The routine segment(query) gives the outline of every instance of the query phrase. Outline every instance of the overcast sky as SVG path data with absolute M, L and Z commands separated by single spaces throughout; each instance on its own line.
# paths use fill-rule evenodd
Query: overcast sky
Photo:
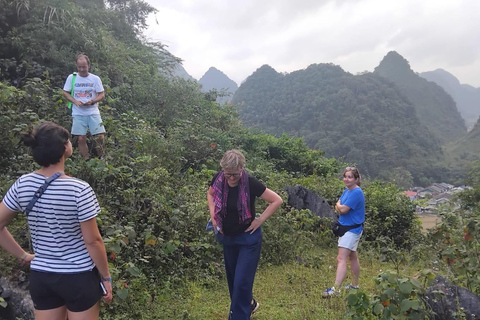
M 183 65 L 189 74 L 198 79 L 212 66 L 222 71 L 230 78 L 239 84 L 261 66 L 267 63 L 278 72 L 289 72 L 305 68 L 312 63 L 333 63 L 354 74 L 367 70 L 372 71 L 389 51 L 394 50 L 407 59 L 415 72 L 423 72 L 442 68 L 456 76 L 461 82 L 480 87 L 480 0 L 474 0 L 240 0 L 145 0 L 157 9 L 158 13 L 149 17 L 149 28 L 145 32 L 147 39 L 159 41 L 167 45 L 170 52 L 184 60 Z

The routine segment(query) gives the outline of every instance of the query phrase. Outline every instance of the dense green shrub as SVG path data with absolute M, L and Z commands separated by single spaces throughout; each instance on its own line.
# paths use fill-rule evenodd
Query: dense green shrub
M 387 238 L 392 240 L 397 247 L 404 248 L 411 248 L 420 241 L 421 237 L 420 229 L 420 225 L 414 214 L 415 210 L 415 205 L 409 198 L 405 196 L 395 184 L 391 183 L 386 184 L 378 181 L 374 181 L 369 183 L 363 188 L 366 200 L 366 212 L 365 239 L 368 241 L 374 241 L 379 238 Z

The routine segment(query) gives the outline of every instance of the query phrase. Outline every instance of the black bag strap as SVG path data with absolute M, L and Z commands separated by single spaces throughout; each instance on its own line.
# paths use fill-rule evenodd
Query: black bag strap
M 349 226 L 345 226 L 343 227 L 348 228 L 348 230 L 354 229 L 360 227 L 360 226 L 364 226 L 364 223 L 360 223 L 362 224 L 357 224 Z
M 56 172 L 55 174 L 45 180 L 44 184 L 41 186 L 39 188 L 35 193 L 33 197 L 30 201 L 25 210 L 26 215 L 28 216 L 30 212 L 33 208 L 35 204 L 45 191 L 48 187 L 52 181 L 53 181 L 63 174 L 62 172 Z

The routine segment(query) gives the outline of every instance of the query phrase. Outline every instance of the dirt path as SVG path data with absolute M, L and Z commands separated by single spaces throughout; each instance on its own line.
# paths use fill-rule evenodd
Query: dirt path
M 421 222 L 422 223 L 422 227 L 425 231 L 433 227 L 435 227 L 437 221 L 439 222 L 441 221 L 441 217 L 437 215 L 433 214 L 417 214 L 417 216 Z

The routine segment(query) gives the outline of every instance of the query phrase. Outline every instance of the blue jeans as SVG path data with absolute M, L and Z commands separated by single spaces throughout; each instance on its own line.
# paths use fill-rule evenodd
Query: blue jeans
M 223 236 L 222 242 L 223 246 L 226 273 L 230 296 L 231 300 L 229 320 L 249 320 L 251 315 L 251 304 L 254 279 L 260 256 L 262 240 L 262 231 L 260 226 L 252 235 L 248 232 L 235 236 Z

